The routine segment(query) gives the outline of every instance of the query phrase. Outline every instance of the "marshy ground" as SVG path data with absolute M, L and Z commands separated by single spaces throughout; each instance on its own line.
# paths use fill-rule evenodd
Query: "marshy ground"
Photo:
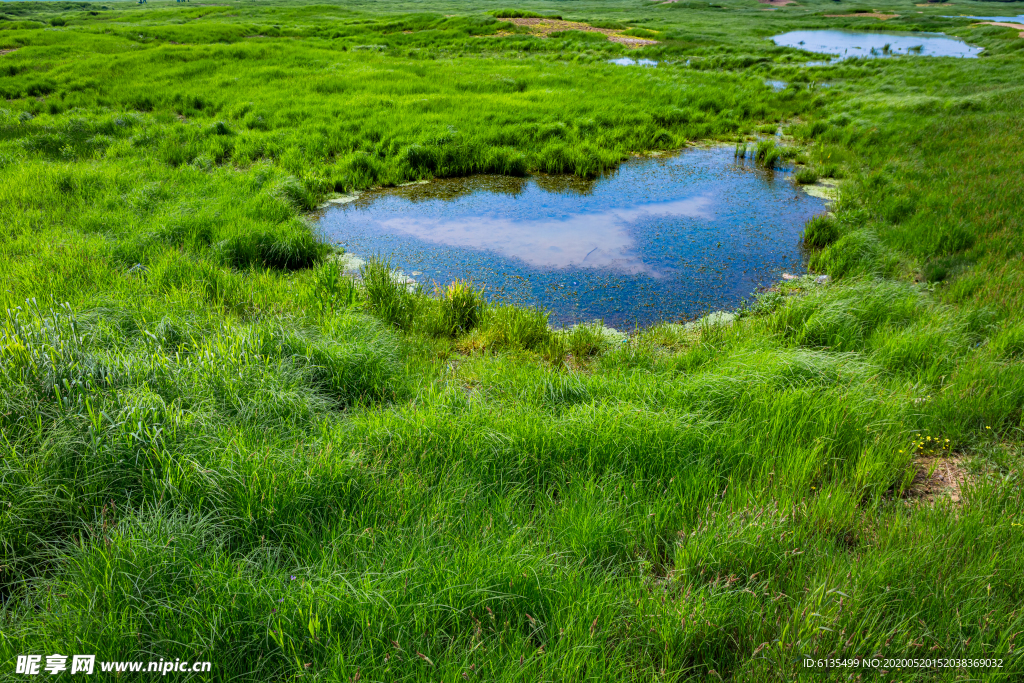
M 96 654 L 98 660 L 210 659 L 218 681 L 345 680 L 848 680 L 850 671 L 807 671 L 806 657 L 961 659 L 961 665 L 864 672 L 881 680 L 1018 680 L 1024 669 L 1024 502 L 1020 488 L 1024 339 L 1021 110 L 1024 45 L 1016 28 L 941 16 L 965 8 L 882 1 L 869 7 L 819 0 L 789 2 L 588 0 L 551 5 L 456 2 L 107 2 L 0 3 L 0 458 L 0 667 L 9 672 L 19 654 Z M 434 178 L 573 174 L 586 183 L 633 157 L 723 142 L 763 169 L 789 163 L 794 182 L 837 191 L 835 203 L 803 228 L 811 275 L 780 281 L 734 313 L 687 326 L 681 315 L 622 338 L 593 324 L 553 331 L 544 310 L 485 303 L 473 285 L 439 282 L 436 291 L 412 290 L 375 259 L 353 280 L 312 216 L 328 199 Z M 907 55 L 841 62 L 771 42 L 783 32 L 826 29 L 945 34 L 984 49 L 976 59 Z M 624 46 L 600 31 L 566 30 L 541 35 L 505 20 L 536 13 L 654 43 Z M 657 60 L 656 68 L 617 67 L 609 59 Z M 1004 5 L 971 2 L 969 12 L 992 16 Z

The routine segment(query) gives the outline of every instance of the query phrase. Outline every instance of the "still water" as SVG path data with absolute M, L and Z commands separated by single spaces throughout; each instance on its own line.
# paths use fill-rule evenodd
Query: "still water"
M 1024 24 L 1024 14 L 1021 15 L 1005 17 L 991 16 L 972 16 L 960 15 L 958 16 L 944 15 L 944 18 L 958 18 L 971 19 L 985 21 L 991 21 L 1009 23 L 1017 23 Z
M 620 58 L 612 59 L 608 60 L 609 63 L 621 66 L 650 66 L 652 67 L 657 66 L 658 62 L 654 60 L 641 58 L 635 60 L 628 57 L 622 57 Z
M 939 34 L 924 33 L 906 34 L 836 30 L 805 30 L 785 33 L 771 38 L 778 45 L 800 49 L 808 52 L 838 55 L 837 61 L 854 58 L 881 58 L 902 55 L 943 56 L 975 58 L 983 49 L 969 45 L 960 40 Z
M 708 311 L 737 305 L 759 287 L 777 281 L 783 271 L 802 272 L 801 231 L 807 219 L 825 210 L 825 202 L 797 189 L 786 172 L 761 170 L 735 159 L 732 148 L 692 149 L 669 157 L 638 159 L 624 163 L 616 172 L 591 181 L 568 176 L 477 176 L 368 192 L 351 202 L 323 211 L 320 224 L 330 238 L 358 256 L 388 255 L 393 265 L 428 287 L 460 278 L 485 286 L 490 298 L 547 308 L 556 326 L 601 319 L 611 326 L 625 327 L 693 317 Z

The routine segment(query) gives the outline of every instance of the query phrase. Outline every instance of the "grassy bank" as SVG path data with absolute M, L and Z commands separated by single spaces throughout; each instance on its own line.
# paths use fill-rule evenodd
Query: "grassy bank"
M 771 12 L 755 2 L 595 2 L 516 7 L 660 40 L 637 51 L 579 31 L 543 38 L 484 13 L 507 5 L 343 3 L 4 3 L 0 11 L 0 298 L 5 309 L 0 345 L 0 666 L 12 667 L 18 654 L 96 654 L 99 660 L 211 660 L 215 680 L 818 680 L 801 665 L 804 657 L 996 658 L 1003 668 L 900 669 L 883 680 L 1012 680 L 1022 672 L 1024 514 L 1019 483 L 1024 340 L 1020 281 L 1022 45 L 1016 31 L 937 17 L 945 9 L 890 3 L 895 19 L 837 17 L 836 3 L 808 0 Z M 393 284 L 382 263 L 368 263 L 360 285 L 344 277 L 309 213 L 336 192 L 477 172 L 601 174 L 633 153 L 675 149 L 692 141 L 752 141 L 782 125 L 780 144 L 809 174 L 840 180 L 840 201 L 807 233 L 811 267 L 833 281 L 794 280 L 760 296 L 731 326 L 661 324 L 618 343 L 589 328 L 552 333 L 542 312 L 503 307 L 457 285 L 429 296 Z M 785 29 L 835 27 L 945 31 L 987 48 L 983 58 L 876 60 L 824 68 L 799 65 L 814 58 L 763 39 Z M 660 59 L 655 69 L 621 68 L 606 61 L 624 55 Z M 971 3 L 971 13 L 990 14 L 1003 5 Z

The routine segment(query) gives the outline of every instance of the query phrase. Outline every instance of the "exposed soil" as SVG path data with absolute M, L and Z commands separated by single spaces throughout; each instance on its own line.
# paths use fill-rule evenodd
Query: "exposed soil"
M 758 0 L 759 3 L 776 7 L 782 7 L 791 4 L 796 4 L 794 0 Z
M 625 45 L 632 48 L 639 48 L 644 46 L 658 44 L 657 40 L 645 39 L 622 35 L 622 30 L 596 28 L 580 22 L 576 22 L 542 18 L 503 18 L 498 20 L 509 22 L 529 29 L 531 33 L 545 37 L 552 33 L 571 30 L 587 32 L 594 32 L 604 34 L 609 41 Z
M 981 22 L 976 25 L 987 25 L 1012 28 L 1020 30 L 1019 37 L 1024 38 L 1024 24 L 1007 22 Z
M 832 14 L 824 15 L 822 16 L 833 18 L 839 18 L 852 17 L 865 18 L 869 17 L 876 18 L 883 21 L 900 16 L 897 14 L 887 14 L 876 12 L 857 12 L 859 13 L 845 14 Z
M 914 464 L 917 470 L 914 480 L 905 492 L 904 497 L 908 503 L 921 503 L 932 504 L 940 498 L 947 498 L 954 503 L 960 503 L 962 499 L 962 485 L 971 478 L 964 465 L 964 458 L 955 454 L 947 456 L 922 456 L 915 459 Z
M 10 49 L 0 49 L 0 56 L 2 56 L 13 52 L 17 50 L 19 48 L 12 48 Z

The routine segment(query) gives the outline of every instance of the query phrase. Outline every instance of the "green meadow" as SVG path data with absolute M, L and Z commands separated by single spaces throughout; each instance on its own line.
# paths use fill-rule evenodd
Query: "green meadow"
M 95 654 L 98 660 L 210 660 L 210 674 L 173 676 L 222 681 L 547 681 L 1018 680 L 1024 675 L 1024 500 L 1021 489 L 1024 393 L 1024 79 L 1024 36 L 941 14 L 1024 14 L 1022 3 L 800 0 L 777 9 L 753 0 L 529 0 L 523 3 L 423 0 L 107 2 L 0 2 L 0 671 L 14 679 L 18 655 Z M 733 323 L 669 321 L 612 341 L 595 325 L 552 331 L 545 312 L 485 300 L 476 285 L 458 282 L 412 291 L 393 278 L 386 258 L 369 260 L 355 279 L 339 266 L 340 251 L 317 229 L 316 208 L 339 193 L 474 173 L 602 175 L 631 157 L 711 143 L 734 145 L 766 164 L 797 164 L 799 182 L 837 184 L 837 200 L 804 231 L 811 275 L 753 294 Z M 905 57 L 813 66 L 823 57 L 773 45 L 770 35 L 814 27 L 945 33 L 986 49 L 979 59 Z M 658 41 L 635 49 L 594 32 L 567 29 L 545 36 L 498 18 L 538 14 Z M 805 658 L 959 660 L 940 665 L 810 670 Z M 624 56 L 659 60 L 657 68 L 617 67 L 607 60 Z M 897 17 L 855 16 L 875 9 Z

